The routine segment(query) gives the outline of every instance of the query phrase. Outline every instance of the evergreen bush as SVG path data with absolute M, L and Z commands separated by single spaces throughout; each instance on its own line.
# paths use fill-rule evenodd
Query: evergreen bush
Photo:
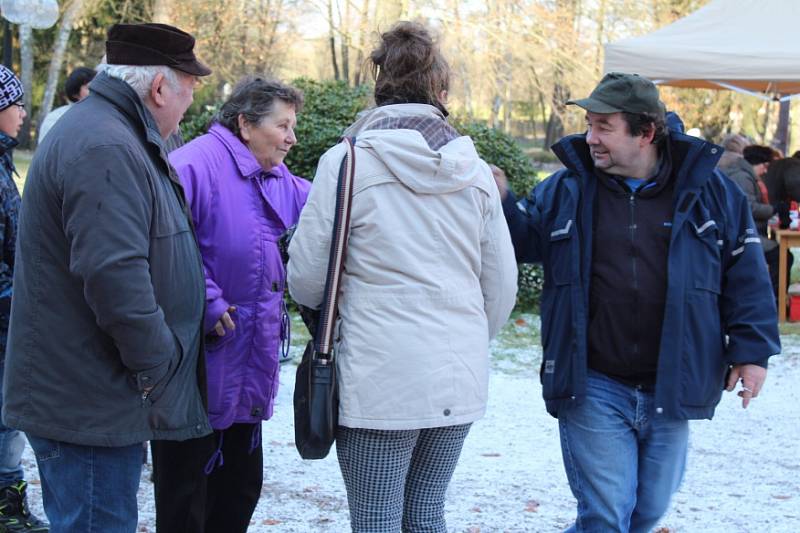
M 305 94 L 305 102 L 303 110 L 298 116 L 298 123 L 295 131 L 298 141 L 297 145 L 290 151 L 286 159 L 287 166 L 294 174 L 313 180 L 320 156 L 337 142 L 345 128 L 355 121 L 357 113 L 368 107 L 370 99 L 370 87 L 363 85 L 356 87 L 350 87 L 343 82 L 329 81 L 316 81 L 304 78 L 300 78 L 291 83 Z
M 533 164 L 513 138 L 501 131 L 487 126 L 479 122 L 471 121 L 455 120 L 454 125 L 462 135 L 468 135 L 472 138 L 478 152 L 487 163 L 493 164 L 504 170 L 511 188 L 518 197 L 524 197 L 538 180 L 536 170 Z M 519 264 L 517 309 L 521 311 L 531 311 L 537 309 L 543 285 L 543 275 L 540 264 Z

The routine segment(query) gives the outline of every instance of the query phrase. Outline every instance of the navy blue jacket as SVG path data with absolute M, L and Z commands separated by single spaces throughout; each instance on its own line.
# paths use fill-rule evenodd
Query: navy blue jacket
M 11 155 L 13 148 L 17 145 L 17 141 L 4 133 L 0 131 L 0 362 L 4 359 L 12 293 L 12 285 L 17 234 L 17 228 L 20 205 L 20 196 L 13 178 L 15 170 Z
M 723 149 L 699 139 L 674 132 L 669 137 L 675 183 L 674 206 L 669 249 L 666 299 L 655 389 L 656 413 L 667 417 L 681 419 L 711 418 L 721 397 L 728 367 L 736 362 L 766 365 L 768 357 L 780 352 L 776 308 L 762 250 L 745 197 L 738 186 L 714 168 Z M 543 394 L 548 412 L 555 417 L 561 407 L 584 400 L 587 370 L 587 339 L 592 252 L 592 212 L 598 184 L 584 135 L 572 135 L 564 138 L 552 148 L 566 167 L 536 186 L 527 198 L 518 203 L 511 193 L 503 203 L 518 261 L 544 263 L 544 286 L 541 301 L 543 359 L 541 371 Z

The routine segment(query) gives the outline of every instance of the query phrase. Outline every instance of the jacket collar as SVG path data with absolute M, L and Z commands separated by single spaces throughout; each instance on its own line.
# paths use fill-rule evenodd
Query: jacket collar
M 163 140 L 153 116 L 130 85 L 123 81 L 109 76 L 101 71 L 92 81 L 89 86 L 90 91 L 106 99 L 116 107 L 131 118 L 134 124 L 141 124 L 144 130 L 143 132 L 147 140 L 163 149 Z
M 251 178 L 260 176 L 263 170 L 253 154 L 249 149 L 234 133 L 224 126 L 216 122 L 209 128 L 209 134 L 214 136 L 226 147 L 234 161 L 240 173 L 243 178 Z
M 676 178 L 676 189 L 701 188 L 711 177 L 718 160 L 722 153 L 722 148 L 718 146 L 698 138 L 671 131 L 668 135 L 667 148 L 671 156 L 673 174 Z M 585 134 L 569 135 L 563 138 L 551 147 L 554 153 L 568 169 L 588 179 L 594 175 L 594 165 L 591 158 Z
M 18 141 L 14 138 L 0 131 L 0 156 L 6 153 L 14 148 L 18 145 Z

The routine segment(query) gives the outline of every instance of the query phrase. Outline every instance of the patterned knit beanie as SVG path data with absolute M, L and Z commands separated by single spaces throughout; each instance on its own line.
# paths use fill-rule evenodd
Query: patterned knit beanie
M 0 111 L 3 111 L 20 100 L 23 96 L 23 88 L 21 82 L 11 70 L 0 64 Z

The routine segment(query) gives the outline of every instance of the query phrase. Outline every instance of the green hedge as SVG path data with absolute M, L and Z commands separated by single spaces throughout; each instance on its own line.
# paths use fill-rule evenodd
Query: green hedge
M 289 153 L 286 159 L 287 166 L 297 175 L 312 179 L 315 174 L 318 161 L 324 152 L 337 143 L 345 128 L 354 122 L 357 114 L 369 105 L 370 88 L 364 85 L 354 88 L 348 87 L 344 82 L 326 81 L 321 82 L 303 78 L 291 82 L 294 86 L 303 91 L 305 98 L 304 110 L 298 115 L 298 123 L 295 132 L 299 142 Z

